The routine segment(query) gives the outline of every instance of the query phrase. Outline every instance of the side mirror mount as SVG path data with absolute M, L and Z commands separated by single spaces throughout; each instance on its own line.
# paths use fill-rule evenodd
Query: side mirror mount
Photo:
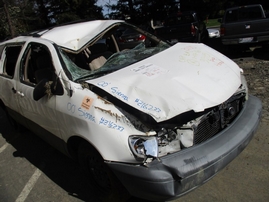
M 52 81 L 54 82 L 50 85 L 52 94 L 55 95 L 63 95 L 64 93 L 63 87 L 61 83 L 59 78 L 57 78 L 56 81 Z
M 57 80 L 52 82 L 45 78 L 46 79 L 42 79 L 35 87 L 33 93 L 33 98 L 36 102 L 37 101 L 43 97 L 47 94 L 48 96 L 55 95 L 63 95 L 64 91 L 62 85 L 59 80 L 59 78 L 57 78 Z

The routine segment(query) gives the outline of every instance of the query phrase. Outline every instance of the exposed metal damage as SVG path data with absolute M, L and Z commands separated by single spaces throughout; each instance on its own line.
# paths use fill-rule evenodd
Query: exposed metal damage
M 114 113 L 110 110 L 105 109 L 95 106 L 94 107 L 94 108 L 106 113 L 107 113 L 111 116 L 113 117 L 113 115 L 116 119 L 116 121 L 120 119 L 122 116 L 117 115 L 119 114 Z
M 111 103 L 113 102 L 124 115 L 125 116 L 120 116 L 108 110 L 97 107 L 94 107 L 117 118 L 116 121 L 120 121 L 132 126 L 141 131 L 145 132 L 145 137 L 141 137 L 131 136 L 129 139 L 129 143 L 134 150 L 133 151 L 136 157 L 142 161 L 144 165 L 145 165 L 155 159 L 181 150 L 201 143 L 212 137 L 229 125 L 229 124 L 240 111 L 243 107 L 246 99 L 246 94 L 244 90 L 246 87 L 241 86 L 241 90 L 229 99 L 220 105 L 211 109 L 206 110 L 202 113 L 191 113 L 187 118 L 181 115 L 167 121 L 158 123 L 150 118 L 148 122 L 147 119 L 141 120 L 140 116 L 146 115 L 144 113 L 125 105 L 118 99 L 102 91 L 106 99 L 101 98 L 104 102 Z

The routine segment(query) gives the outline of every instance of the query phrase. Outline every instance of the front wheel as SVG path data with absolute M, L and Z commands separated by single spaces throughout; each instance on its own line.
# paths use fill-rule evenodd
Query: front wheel
M 119 181 L 114 174 L 104 162 L 103 158 L 102 157 L 90 144 L 86 142 L 82 142 L 79 147 L 78 156 L 79 163 L 85 168 L 88 174 L 89 172 L 89 178 L 96 189 L 97 192 L 99 196 L 102 201 L 115 201 L 119 202 L 121 201 L 125 201 L 129 198 L 129 194 Z

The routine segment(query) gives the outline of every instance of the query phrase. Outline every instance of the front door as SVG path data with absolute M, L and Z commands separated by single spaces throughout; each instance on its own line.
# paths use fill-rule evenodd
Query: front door
M 56 73 L 54 65 L 53 58 L 50 50 L 55 48 L 49 43 L 45 44 L 33 42 L 28 44 L 23 55 L 20 66 L 20 78 L 17 84 L 16 90 L 20 97 L 19 103 L 21 110 L 23 114 L 27 119 L 27 124 L 30 129 L 55 147 L 59 148 L 59 144 L 61 144 L 61 138 L 58 126 L 57 118 L 56 105 L 56 100 L 58 96 L 52 95 L 48 90 L 47 94 L 37 101 L 33 99 L 33 92 L 36 85 L 43 79 L 47 79 L 51 81 L 54 78 L 56 78 Z

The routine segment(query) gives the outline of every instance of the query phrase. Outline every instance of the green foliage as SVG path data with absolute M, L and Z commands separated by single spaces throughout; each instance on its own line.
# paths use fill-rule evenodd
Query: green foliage
M 207 27 L 215 27 L 220 26 L 220 23 L 218 21 L 219 18 L 215 19 L 209 19 L 206 21 L 205 22 Z
M 0 12 L 1 16 L 0 21 L 0 40 L 10 36 L 34 30 L 41 29 L 53 26 L 57 24 L 67 23 L 73 21 L 89 19 L 103 19 L 103 8 L 97 6 L 97 0 L 0 0 Z M 149 1 L 145 0 L 123 0 L 113 1 L 107 0 L 106 10 L 109 10 L 105 17 L 113 19 L 123 19 L 135 24 L 143 24 L 148 23 L 152 19 L 161 20 L 174 13 L 187 10 L 193 10 L 197 12 L 202 16 L 204 20 L 209 19 L 216 19 L 221 17 L 225 9 L 232 6 L 258 3 L 262 4 L 265 9 L 269 10 L 269 0 L 256 0 L 254 3 L 253 0 L 181 0 L 153 0 Z M 209 21 L 207 26 L 211 26 L 211 21 Z M 212 21 L 215 25 L 217 22 Z
M 102 9 L 96 5 L 97 0 L 0 0 L 0 13 L 2 16 L 0 19 L 0 39 L 4 39 L 9 36 L 13 37 L 18 34 L 44 28 L 50 27 L 56 24 L 60 24 L 83 19 L 103 19 Z
M 118 19 L 122 19 L 130 21 L 131 23 L 138 24 L 144 23 L 149 20 L 153 18 L 156 19 L 162 19 L 168 16 L 169 13 L 175 13 L 179 11 L 180 0 L 165 0 L 167 1 L 155 0 L 150 1 L 142 0 L 120 0 L 115 4 L 109 4 L 108 2 L 107 7 L 109 8 L 110 14 L 108 14 L 109 18 Z
M 23 0 L 18 1 L 6 0 L 1 0 L 0 9 L 1 18 L 0 21 L 0 38 L 3 39 L 7 37 L 12 37 L 12 35 L 18 35 L 16 34 L 25 32 L 31 28 L 36 22 L 34 22 L 36 18 L 35 19 L 35 14 L 32 8 L 33 6 L 32 2 L 31 1 Z
M 57 24 L 68 23 L 66 22 L 75 21 L 81 19 L 103 19 L 102 8 L 96 6 L 96 0 L 57 0 L 51 2 L 52 6 L 53 16 L 53 21 Z
M 235 6 L 251 4 L 256 3 L 262 4 L 265 9 L 269 9 L 269 0 L 256 0 L 255 2 L 252 0 L 190 0 L 153 0 L 149 1 L 145 0 L 120 0 L 113 4 L 116 1 L 112 1 L 106 5 L 109 9 L 109 13 L 107 15 L 111 18 L 131 19 L 131 23 L 139 24 L 142 22 L 148 21 L 151 19 L 156 19 L 158 20 L 163 19 L 167 16 L 177 12 L 191 10 L 196 11 L 204 20 L 208 18 L 211 19 L 218 18 L 222 17 L 224 10 L 230 7 Z

